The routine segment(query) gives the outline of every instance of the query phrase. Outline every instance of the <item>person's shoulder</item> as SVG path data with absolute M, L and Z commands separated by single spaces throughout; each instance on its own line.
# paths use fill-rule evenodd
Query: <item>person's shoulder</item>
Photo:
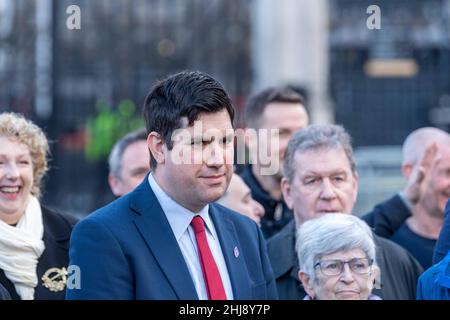
M 251 164 L 247 165 L 239 172 L 239 176 L 245 181 L 245 179 L 249 179 L 252 175 L 251 168 Z
M 104 221 L 115 220 L 121 217 L 124 212 L 128 212 L 130 210 L 130 205 L 131 193 L 130 193 L 116 199 L 113 201 L 101 207 L 89 214 L 87 218 L 95 220 L 100 220 Z
M 374 232 L 373 235 L 375 245 L 385 251 L 397 253 L 401 255 L 404 255 L 407 251 L 399 245 L 394 242 L 393 241 L 377 235 Z
M 423 272 L 423 268 L 421 266 L 417 261 L 407 250 L 396 243 L 392 241 L 374 234 L 373 233 L 375 245 L 380 252 L 390 263 L 400 265 L 404 268 L 407 268 L 413 270 L 419 274 Z
M 297 258 L 295 250 L 295 222 L 293 219 L 275 235 L 268 239 L 267 248 L 269 259 L 271 263 L 274 275 L 278 282 L 281 278 L 288 279 L 286 284 L 294 280 L 290 275 L 292 271 L 296 266 L 297 262 Z M 288 294 L 289 298 L 280 292 L 279 293 L 289 300 L 293 298 L 291 293 Z M 296 300 L 299 297 L 295 297 Z
M 382 238 L 387 239 L 394 243 L 398 244 L 400 240 L 401 241 L 408 240 L 413 236 L 416 234 L 413 234 L 407 225 L 405 221 L 400 227 L 396 230 L 395 231 L 390 238 Z
M 286 271 L 286 267 L 291 267 L 291 256 L 295 254 L 295 222 L 292 220 L 277 233 L 267 240 L 267 248 L 269 257 L 272 262 L 275 274 L 280 274 Z M 283 271 L 279 271 L 280 267 Z
M 250 164 L 246 166 L 245 167 L 239 174 L 239 175 L 248 187 L 251 189 L 252 193 L 254 193 L 255 189 L 259 188 L 259 184 L 253 174 L 251 164 Z
M 125 195 L 94 211 L 82 219 L 75 225 L 74 230 L 76 233 L 79 230 L 86 228 L 93 228 L 97 226 L 107 227 L 108 230 L 112 231 L 118 228 L 120 229 L 130 218 L 129 195 Z
M 442 261 L 439 263 L 434 265 L 421 274 L 418 280 L 418 286 L 417 299 L 423 300 L 449 299 L 450 289 L 446 288 L 440 283 L 439 278 L 442 268 Z
M 79 220 L 74 216 L 66 213 L 63 213 L 57 210 L 49 208 L 43 205 L 41 205 L 42 212 L 44 225 L 47 228 L 52 228 L 62 232 L 62 231 L 66 231 L 70 233 L 74 226 Z
M 295 221 L 292 219 L 289 223 L 284 226 L 280 231 L 268 239 L 268 244 L 269 250 L 272 248 L 278 249 L 278 247 L 283 246 L 284 246 L 286 242 L 288 242 L 292 241 L 295 237 Z
M 282 251 L 286 250 L 286 244 L 295 241 L 295 221 L 291 220 L 288 224 L 283 227 L 280 231 L 271 237 L 267 240 L 269 250 L 273 250 L 277 251 L 282 248 Z
M 373 218 L 375 213 L 388 214 L 394 212 L 403 211 L 401 212 L 409 211 L 409 210 L 405 203 L 402 199 L 400 195 L 397 193 L 389 198 L 382 201 L 376 204 L 372 209 L 372 210 L 363 215 L 362 218 L 364 220 L 372 219 Z
M 436 281 L 440 268 L 438 267 L 440 267 L 439 263 L 432 266 L 424 272 L 423 272 L 419 278 L 419 283 L 420 281 L 422 285 L 426 285 L 428 288 L 432 287 L 436 285 Z
M 377 208 L 381 210 L 387 210 L 385 211 L 392 210 L 397 210 L 401 209 L 404 210 L 408 210 L 407 206 L 402 198 L 399 193 L 398 193 L 381 202 L 374 207 Z
M 408 257 L 408 252 L 402 247 L 393 241 L 379 236 L 374 233 L 373 235 L 375 244 L 377 248 L 388 254 L 397 256 L 402 259 L 404 259 Z

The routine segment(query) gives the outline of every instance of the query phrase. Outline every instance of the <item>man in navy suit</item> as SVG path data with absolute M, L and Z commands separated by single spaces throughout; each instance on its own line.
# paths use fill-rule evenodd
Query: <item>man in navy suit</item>
M 135 190 L 93 213 L 77 225 L 72 234 L 70 250 L 70 264 L 80 267 L 80 284 L 67 292 L 67 299 L 275 299 L 277 295 L 273 274 L 267 255 L 264 239 L 256 223 L 247 218 L 213 202 L 220 198 L 227 189 L 233 171 L 233 126 L 234 112 L 230 98 L 221 85 L 208 75 L 198 72 L 182 72 L 169 77 L 155 85 L 144 102 L 144 115 L 148 135 L 147 144 L 150 151 L 150 165 L 152 171 Z

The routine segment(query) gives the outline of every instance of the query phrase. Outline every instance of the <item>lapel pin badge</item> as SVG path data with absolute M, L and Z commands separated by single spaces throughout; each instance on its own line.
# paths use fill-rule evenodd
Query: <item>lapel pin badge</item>
M 234 254 L 235 258 L 238 258 L 239 256 L 239 251 L 237 247 L 235 245 L 234 250 Z

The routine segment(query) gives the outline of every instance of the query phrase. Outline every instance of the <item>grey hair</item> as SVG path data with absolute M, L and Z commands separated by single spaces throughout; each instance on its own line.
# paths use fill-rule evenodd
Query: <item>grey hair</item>
M 348 251 L 354 249 L 360 249 L 366 254 L 367 258 L 373 260 L 373 266 L 377 267 L 376 258 L 376 250 L 372 232 L 367 224 L 359 218 L 348 214 L 338 213 L 329 213 L 314 219 L 309 220 L 304 223 L 297 229 L 296 248 L 300 269 L 309 275 L 312 281 L 316 281 L 316 274 L 313 266 L 325 255 L 331 254 L 340 251 Z
M 140 129 L 129 133 L 116 142 L 110 154 L 108 159 L 109 169 L 109 173 L 113 176 L 120 179 L 121 175 L 120 173 L 122 165 L 122 158 L 125 151 L 127 147 L 136 142 L 141 141 L 146 141 L 147 135 L 145 129 Z
M 356 165 L 353 156 L 353 149 L 351 143 L 351 137 L 341 125 L 322 125 L 316 124 L 314 125 L 310 125 L 296 132 L 291 138 L 288 144 L 284 160 L 284 177 L 291 183 L 295 175 L 295 153 L 304 151 L 324 149 L 337 148 L 342 148 L 347 156 L 352 171 L 356 173 Z

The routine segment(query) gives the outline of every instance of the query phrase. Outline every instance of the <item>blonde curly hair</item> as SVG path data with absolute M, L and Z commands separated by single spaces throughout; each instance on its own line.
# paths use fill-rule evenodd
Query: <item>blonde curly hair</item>
M 48 141 L 43 131 L 31 121 L 26 119 L 21 114 L 5 112 L 6 113 L 0 113 L 0 136 L 3 137 L 12 138 L 28 147 L 32 159 L 33 175 L 34 181 L 30 192 L 35 196 L 39 198 L 41 194 L 41 186 L 42 180 L 48 169 L 48 161 L 47 157 L 49 153 L 49 146 Z

